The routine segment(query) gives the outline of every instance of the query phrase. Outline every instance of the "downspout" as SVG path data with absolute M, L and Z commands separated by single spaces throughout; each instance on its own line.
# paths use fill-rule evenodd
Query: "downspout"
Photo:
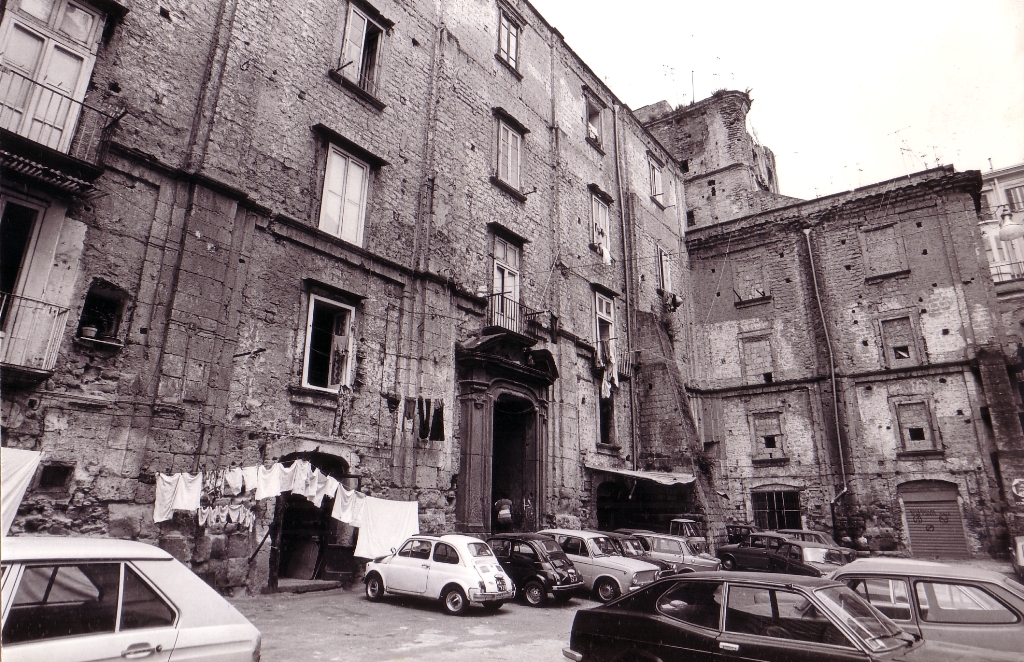
M 833 509 L 837 501 L 849 491 L 845 469 L 845 460 L 842 445 L 841 427 L 838 414 L 839 408 L 835 364 L 833 350 L 820 296 L 810 237 L 811 229 L 805 227 L 804 232 L 807 245 L 815 298 L 821 319 L 829 358 L 833 400 L 833 411 L 843 488 L 830 502 Z
M 633 301 L 631 292 L 632 272 L 632 239 L 627 242 L 626 201 L 623 194 L 623 188 L 621 176 L 620 159 L 625 157 L 619 143 L 618 125 L 619 121 L 618 106 L 616 103 L 613 107 L 613 128 L 616 156 L 615 162 L 616 182 L 620 207 L 620 218 L 623 241 L 623 250 L 625 277 L 626 327 L 626 348 L 628 352 L 633 352 L 632 337 L 632 310 L 631 305 Z M 635 380 L 630 382 L 630 413 L 632 470 L 638 470 L 638 436 L 636 410 L 636 403 Z

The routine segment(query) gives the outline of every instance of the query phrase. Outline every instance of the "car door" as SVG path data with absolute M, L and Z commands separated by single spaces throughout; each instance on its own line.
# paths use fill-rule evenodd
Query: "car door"
M 468 569 L 462 563 L 459 553 L 452 545 L 442 542 L 434 543 L 430 566 L 426 575 L 427 579 L 426 594 L 430 596 L 439 596 L 443 587 L 452 582 L 464 583 Z
M 789 565 L 789 555 L 792 545 L 787 544 L 783 544 L 775 550 L 767 553 L 767 570 L 771 572 L 786 573 L 790 572 Z
M 577 536 L 560 536 L 555 538 L 562 547 L 563 551 L 576 568 L 584 582 L 587 589 L 593 589 L 596 570 L 585 540 Z
M 913 613 L 908 582 L 905 577 L 845 576 L 837 580 L 842 582 L 903 629 L 914 634 L 921 634 L 917 621 Z
M 527 542 L 523 541 L 514 541 L 512 545 L 511 562 L 514 567 L 517 574 L 513 576 L 516 586 L 522 586 L 525 580 L 519 579 L 533 576 L 536 572 L 539 561 L 536 550 Z
M 1024 651 L 1024 615 L 1019 614 L 982 583 L 973 583 L 955 580 L 914 579 L 913 584 L 918 611 L 920 633 L 927 640 L 1016 652 Z
M 763 570 L 767 568 L 767 537 L 762 535 L 755 535 L 750 536 L 737 550 L 737 565 L 741 567 L 757 569 Z
M 139 659 L 155 662 L 166 662 L 174 648 L 178 633 L 174 626 L 178 616 L 174 608 L 128 565 L 116 562 L 90 563 L 62 562 L 58 564 L 27 564 L 18 568 L 18 576 L 5 578 L 16 582 L 5 610 L 2 635 L 4 662 L 96 662 Z
M 709 662 L 717 659 L 717 641 L 720 634 L 720 624 L 724 591 L 722 581 L 709 581 L 687 580 L 677 582 L 657 600 L 655 605 L 656 617 L 643 624 L 644 639 L 654 642 L 652 653 L 665 662 Z
M 678 541 L 666 538 L 653 538 L 654 545 L 651 553 L 653 557 L 672 563 L 677 563 L 682 561 L 683 554 L 681 546 Z
M 492 549 L 502 568 L 509 576 L 517 587 L 521 585 L 521 576 L 518 568 L 515 562 L 512 558 L 512 549 L 513 541 L 506 539 L 489 539 L 488 543 Z
M 833 662 L 867 662 L 868 658 L 826 615 L 819 611 L 799 592 L 760 586 L 729 583 L 727 592 L 724 628 L 716 643 L 721 662 L 819 662 L 824 659 Z
M 431 542 L 426 540 L 419 540 L 413 539 L 406 542 L 403 546 L 387 565 L 385 585 L 390 590 L 408 593 L 421 594 L 425 593 L 427 586 L 430 563 Z

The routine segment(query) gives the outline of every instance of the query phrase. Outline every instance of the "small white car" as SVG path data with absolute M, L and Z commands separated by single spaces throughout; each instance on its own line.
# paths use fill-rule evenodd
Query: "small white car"
M 217 592 L 168 553 L 152 545 L 112 539 L 44 537 L 13 537 L 0 540 L 0 565 L 2 569 L 3 662 L 90 662 L 102 660 L 144 659 L 148 662 L 167 662 L 170 658 L 219 662 L 258 662 L 261 650 L 261 633 Z
M 515 588 L 512 581 L 504 571 L 488 544 L 474 537 L 450 534 L 438 537 L 421 535 L 410 538 L 395 552 L 388 556 L 378 558 L 367 564 L 364 580 L 367 598 L 372 601 L 379 601 L 387 594 L 427 597 L 440 600 L 449 614 L 463 615 L 471 603 L 480 604 L 490 610 L 496 610 L 513 598 Z
M 564 529 L 546 529 L 537 533 L 552 537 L 560 546 L 579 572 L 587 589 L 595 591 L 601 602 L 607 602 L 621 595 L 637 589 L 655 580 L 660 570 L 657 566 L 638 559 L 618 555 L 618 551 L 608 536 L 599 532 Z

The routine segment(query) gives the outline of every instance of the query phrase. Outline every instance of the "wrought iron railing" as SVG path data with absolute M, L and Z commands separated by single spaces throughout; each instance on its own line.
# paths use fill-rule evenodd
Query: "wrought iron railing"
M 0 329 L 4 333 L 0 343 L 0 364 L 49 371 L 53 370 L 68 317 L 69 309 L 51 303 L 0 292 Z
M 544 312 L 532 309 L 505 294 L 498 293 L 488 296 L 488 318 L 490 325 L 500 327 L 521 335 L 537 339 L 542 339 L 540 319 Z
M 997 283 L 1024 279 L 1024 262 L 1006 261 L 990 263 L 990 271 L 993 281 Z
M 61 91 L 33 80 L 7 67 L 0 66 L 0 128 L 4 129 L 50 148 L 91 164 L 98 163 L 113 127 L 119 117 L 74 99 Z

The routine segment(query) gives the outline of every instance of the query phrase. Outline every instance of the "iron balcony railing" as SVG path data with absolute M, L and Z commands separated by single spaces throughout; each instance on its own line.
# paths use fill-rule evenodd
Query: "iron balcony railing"
M 69 312 L 68 308 L 46 302 L 0 292 L 0 329 L 3 333 L 0 343 L 0 364 L 46 371 L 52 371 L 56 361 Z
M 545 313 L 530 308 L 505 294 L 498 293 L 488 296 L 488 319 L 492 325 L 538 340 L 543 339 L 540 318 Z
M 119 117 L 74 99 L 60 90 L 33 80 L 8 67 L 0 66 L 0 128 L 11 132 L 74 158 L 94 165 L 99 163 L 104 148 Z
M 990 263 L 990 271 L 993 281 L 997 283 L 1006 282 L 1024 279 L 1024 262 L 1008 261 Z

